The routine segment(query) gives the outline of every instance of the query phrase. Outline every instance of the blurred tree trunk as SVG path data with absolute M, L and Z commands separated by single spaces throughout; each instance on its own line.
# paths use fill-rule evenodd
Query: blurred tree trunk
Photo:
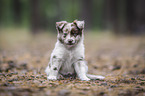
M 35 34 L 39 32 L 40 30 L 40 0 L 32 0 L 30 1 L 31 5 L 30 4 L 31 8 L 31 30 L 33 34 Z
M 14 22 L 12 21 L 14 21 L 14 17 L 13 12 L 14 11 L 12 7 L 13 7 L 13 1 L 11 0 L 1 0 L 0 4 L 1 2 L 0 7 L 1 5 L 1 12 L 3 13 L 0 13 L 1 17 L 1 19 L 0 23 L 5 26 L 12 26 Z
M 110 18 L 112 21 L 112 23 L 113 27 L 112 25 L 113 33 L 114 31 L 116 35 L 117 34 L 119 33 L 119 28 L 118 15 L 118 0 L 110 0 L 111 5 L 110 3 L 111 10 L 111 14 L 110 12 L 111 16 Z
M 135 0 L 127 0 L 126 3 L 126 25 L 127 31 L 126 29 L 127 33 L 126 31 L 127 34 L 132 34 L 130 33 L 134 31 L 134 26 L 135 28 L 134 23 L 135 15 L 134 10 L 134 6 Z
M 118 5 L 118 0 L 106 0 L 105 5 L 105 9 L 104 7 L 105 11 L 104 10 L 105 14 L 104 12 L 105 21 L 104 19 L 105 24 L 104 22 L 106 28 L 109 29 L 113 30 L 114 32 L 114 33 L 118 34 L 119 30 L 117 29 L 119 29 L 118 25 L 119 27 L 118 22 L 118 14 L 117 10 L 118 12 L 117 8 L 118 10 L 117 3 Z
M 133 31 L 137 34 L 141 34 L 145 33 L 145 0 L 138 0 L 135 2 L 134 3 L 135 6 L 134 7 L 135 12 L 134 13 L 135 17 L 134 15 L 135 19 L 134 17 L 135 22 L 134 23 L 134 27 L 137 28 Z
M 112 10 L 111 6 L 112 8 L 112 3 L 110 2 L 114 2 L 110 0 L 106 0 L 104 8 L 104 25 L 106 29 L 112 29 L 113 25 L 112 27 L 113 24 L 112 23 Z
M 104 26 L 103 27 L 104 19 L 104 7 L 106 0 L 93 0 L 93 5 L 92 3 L 93 9 L 93 13 L 92 11 L 93 17 L 93 21 L 92 19 L 93 24 L 93 28 L 99 30 L 103 28 Z
M 145 32 L 145 8 L 144 3 L 145 5 L 145 0 L 127 0 L 126 4 L 127 8 L 126 13 L 126 19 L 127 23 L 126 21 L 127 30 L 127 34 L 141 34 Z
M 17 24 L 21 24 L 20 23 L 21 17 L 20 19 L 21 15 L 21 4 L 20 0 L 13 0 L 14 14 L 14 19 Z
M 92 11 L 93 0 L 81 0 L 80 4 L 81 2 L 81 14 L 80 15 L 83 20 L 85 20 L 86 28 L 89 28 L 87 29 L 91 28 L 92 24 L 92 20 L 93 18 L 92 14 L 93 16 Z
M 3 10 L 2 9 L 2 0 L 0 0 L 0 12 L 1 14 Z M 2 20 L 2 15 L 0 15 L 0 21 L 3 21 Z M 1 22 L 0 23 L 1 25 Z
M 31 3 L 30 5 L 30 0 L 22 0 L 24 1 L 21 0 L 21 22 L 22 26 L 27 27 L 28 28 L 31 24 L 31 19 L 30 17 L 31 13 L 31 9 L 30 11 L 31 5 L 30 7 Z

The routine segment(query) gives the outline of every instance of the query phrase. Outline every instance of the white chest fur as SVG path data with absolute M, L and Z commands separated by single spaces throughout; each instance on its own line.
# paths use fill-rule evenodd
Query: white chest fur
M 73 64 L 78 60 L 83 58 L 84 60 L 84 46 L 82 42 L 81 42 L 76 46 L 74 47 L 76 48 L 69 49 L 69 50 L 65 48 L 63 44 L 62 44 L 58 41 L 56 44 L 54 49 L 51 55 L 52 60 L 53 58 L 53 56 L 58 56 L 55 58 L 59 58 L 60 59 L 62 64 L 61 63 L 60 71 L 59 71 L 61 74 L 74 73 L 75 69 L 74 71 L 74 66 Z

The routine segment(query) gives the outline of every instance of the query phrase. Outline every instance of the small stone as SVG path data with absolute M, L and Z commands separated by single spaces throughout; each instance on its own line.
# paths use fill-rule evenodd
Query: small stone
M 104 92 L 100 92 L 99 95 L 104 95 L 106 93 Z
M 84 91 L 80 91 L 82 92 L 79 92 L 79 94 L 84 95 L 88 94 Z
M 135 68 L 139 66 L 137 65 L 136 63 L 133 67 Z
M 72 93 L 68 90 L 65 89 L 61 90 L 58 92 L 58 96 L 69 96 L 70 93 Z
M 19 81 L 17 80 L 19 79 L 16 78 L 8 80 L 8 82 Z
M 8 60 L 9 67 L 12 68 L 16 67 L 16 65 L 14 61 L 10 60 L 9 62 Z
M 106 87 L 107 83 L 106 82 L 102 82 L 101 85 L 105 85 Z
M 95 69 L 98 69 L 98 67 L 96 66 L 92 67 Z
M 145 82 L 141 82 L 140 85 L 145 85 Z
M 119 65 L 114 65 L 112 69 L 113 71 L 116 70 L 120 69 L 122 67 Z
M 27 69 L 27 63 L 23 63 L 19 66 L 22 67 L 23 69 Z
M 135 80 L 135 78 L 131 78 L 131 80 Z
M 113 88 L 118 87 L 116 85 L 112 85 L 109 87 Z
M 145 67 L 143 70 L 142 68 L 141 74 L 145 74 Z
M 50 91 L 46 91 L 45 95 L 46 94 L 48 96 L 50 95 Z

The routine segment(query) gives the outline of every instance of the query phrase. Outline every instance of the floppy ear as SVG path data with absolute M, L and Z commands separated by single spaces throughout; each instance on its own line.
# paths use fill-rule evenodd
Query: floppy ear
M 79 21 L 75 20 L 74 23 L 78 28 L 82 30 L 83 28 L 84 30 L 84 21 Z
M 56 22 L 56 28 L 59 32 L 62 31 L 63 28 L 67 22 L 65 21 L 59 21 L 61 22 Z

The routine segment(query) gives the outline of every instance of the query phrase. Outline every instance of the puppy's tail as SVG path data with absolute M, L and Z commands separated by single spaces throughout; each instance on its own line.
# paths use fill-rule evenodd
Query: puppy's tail
M 87 77 L 91 79 L 97 79 L 102 80 L 106 77 L 104 77 L 100 75 L 95 75 L 87 74 Z

